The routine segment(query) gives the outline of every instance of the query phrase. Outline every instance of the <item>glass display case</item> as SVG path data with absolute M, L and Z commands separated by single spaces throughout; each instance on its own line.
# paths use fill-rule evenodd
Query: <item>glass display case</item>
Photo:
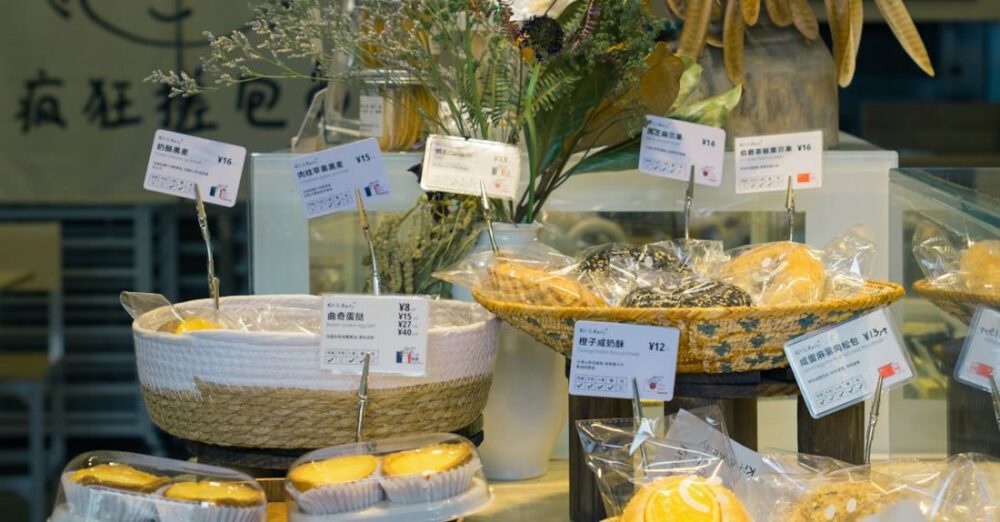
M 903 283 L 907 290 L 907 296 L 900 305 L 905 343 L 910 352 L 918 378 L 908 385 L 893 391 L 890 397 L 890 446 L 894 456 L 936 457 L 963 452 L 974 451 L 1000 456 L 1000 437 L 988 394 L 958 382 L 953 377 L 955 364 L 968 330 L 969 313 L 956 310 L 928 295 L 919 281 L 927 278 L 918 261 L 929 254 L 913 248 L 920 243 L 927 244 L 929 238 L 951 249 L 956 259 L 974 243 L 1000 238 L 1000 169 L 942 169 L 897 169 L 890 173 L 890 272 L 892 280 Z M 977 297 L 969 297 L 967 311 L 975 308 Z

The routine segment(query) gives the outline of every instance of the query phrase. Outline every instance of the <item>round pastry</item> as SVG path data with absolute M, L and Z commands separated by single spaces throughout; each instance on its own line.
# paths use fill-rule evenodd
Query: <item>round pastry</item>
M 706 307 L 726 307 L 749 306 L 753 304 L 749 294 L 735 285 L 712 280 L 689 279 L 674 285 L 662 287 L 642 287 L 634 289 L 621 300 L 620 306 L 625 307 L 648 308 Z
M 976 292 L 995 294 L 1000 294 L 1000 240 L 988 240 L 977 242 L 966 250 L 962 252 L 960 260 L 960 269 L 965 274 L 966 285 L 971 291 Z
M 819 487 L 796 502 L 785 520 L 792 522 L 854 522 L 859 521 L 870 515 L 877 513 L 891 503 L 889 495 L 876 485 L 870 482 L 840 482 Z
M 178 322 L 173 332 L 175 334 L 181 334 L 194 331 L 207 330 L 222 329 L 223 327 L 219 324 L 204 318 L 198 317 L 191 317 Z
M 124 464 L 108 463 L 80 469 L 70 474 L 70 480 L 82 485 L 99 486 L 128 491 L 146 493 L 154 491 L 168 482 L 168 478 L 155 475 L 145 472 Z
M 98 520 L 156 520 L 156 513 L 151 494 L 170 480 L 166 478 L 145 472 L 124 464 L 108 463 L 80 469 L 62 476 L 62 485 L 69 511 L 84 518 Z
M 731 491 L 715 482 L 694 476 L 670 477 L 658 479 L 645 486 L 630 500 L 622 514 L 619 522 L 747 522 L 751 520 L 744 507 Z
M 288 479 L 294 487 L 293 495 L 296 499 L 299 509 L 305 513 L 318 515 L 360 510 L 377 503 L 383 500 L 383 494 L 378 482 L 375 478 L 379 462 L 373 455 L 347 455 L 301 464 L 289 471 Z
M 180 482 L 170 485 L 163 493 L 164 497 L 175 500 L 204 503 L 228 507 L 247 507 L 261 505 L 266 501 L 262 492 L 245 484 L 207 480 L 193 481 Z
M 826 285 L 826 270 L 820 258 L 806 245 L 790 242 L 776 242 L 751 248 L 723 266 L 720 275 L 722 279 L 738 286 L 753 296 L 758 296 L 759 304 L 771 305 L 792 304 L 805 304 L 821 299 Z
M 677 272 L 683 272 L 690 271 L 675 251 L 659 246 L 652 245 L 634 246 L 615 244 L 599 246 L 586 255 L 578 267 L 579 271 L 585 273 L 606 273 L 610 271 L 613 265 L 620 265 L 631 268 L 646 270 L 655 270 Z
M 391 454 L 384 458 L 382 466 L 382 485 L 390 501 L 404 503 L 442 500 L 459 494 L 469 489 L 476 469 L 473 464 L 476 459 L 471 445 L 466 442 L 436 444 L 415 449 Z
M 537 305 L 567 307 L 607 307 L 606 303 L 579 283 L 566 277 L 551 274 L 545 271 L 510 262 L 500 262 L 490 267 L 489 273 L 492 290 L 505 300 Z

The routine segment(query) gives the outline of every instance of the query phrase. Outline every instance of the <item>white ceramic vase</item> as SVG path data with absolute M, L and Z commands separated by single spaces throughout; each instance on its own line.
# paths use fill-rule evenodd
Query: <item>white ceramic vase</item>
M 500 331 L 500 348 L 493 376 L 493 383 L 484 413 L 484 442 L 479 449 L 487 478 L 491 480 L 526 480 L 544 475 L 562 429 L 567 411 L 567 390 L 564 358 L 519 330 L 504 323 Z M 535 242 L 539 226 L 533 225 L 494 224 L 495 239 L 500 247 Z M 452 294 L 455 299 L 471 300 L 471 293 L 465 288 L 455 287 Z M 491 247 L 485 230 L 473 251 L 484 251 Z

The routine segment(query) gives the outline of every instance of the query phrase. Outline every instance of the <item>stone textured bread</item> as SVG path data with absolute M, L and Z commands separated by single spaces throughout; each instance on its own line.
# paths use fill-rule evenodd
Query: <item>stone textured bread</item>
M 535 305 L 566 307 L 607 307 L 606 303 L 578 282 L 567 277 L 551 274 L 543 270 L 525 266 L 515 262 L 498 262 L 489 268 L 489 285 L 501 300 L 520 302 Z
M 793 522 L 856 522 L 879 512 L 893 502 L 900 499 L 898 495 L 888 494 L 872 482 L 840 482 L 821 486 L 797 501 L 784 521 Z
M 660 246 L 651 245 L 635 246 L 611 244 L 598 247 L 588 254 L 578 266 L 580 272 L 591 274 L 608 273 L 611 269 L 612 265 L 626 267 L 638 270 L 654 270 L 674 272 L 690 272 L 690 268 L 686 266 L 681 258 L 673 250 Z
M 966 285 L 970 291 L 979 293 L 1000 294 L 1000 240 L 985 240 L 976 243 L 961 254 L 960 267 L 965 276 Z
M 749 294 L 735 285 L 712 280 L 698 279 L 689 279 L 675 284 L 658 287 L 642 287 L 634 289 L 621 300 L 618 306 L 625 307 L 648 308 L 705 307 L 719 307 L 752 306 L 752 300 Z
M 351 482 L 371 477 L 376 471 L 378 464 L 377 458 L 371 455 L 347 455 L 318 461 L 305 463 L 297 466 L 289 472 L 288 479 L 299 492 L 305 492 L 315 488 Z
M 756 299 L 758 304 L 769 305 L 796 304 L 805 304 L 822 300 L 826 285 L 826 269 L 819 256 L 806 245 L 790 242 L 778 242 L 765 244 L 749 249 L 727 263 L 722 267 L 720 278 L 743 289 Z
M 249 507 L 262 505 L 266 502 L 264 494 L 260 491 L 246 484 L 208 480 L 180 482 L 171 485 L 163 493 L 164 497 L 175 500 L 204 503 L 227 507 Z
M 152 492 L 166 484 L 170 479 L 151 474 L 123 464 L 110 463 L 96 465 L 91 467 L 79 469 L 70 475 L 70 480 L 83 485 L 100 486 L 122 490 L 143 493 Z
M 677 476 L 658 479 L 643 487 L 629 502 L 622 514 L 619 522 L 750 522 L 750 518 L 743 505 L 730 490 L 709 480 L 694 476 L 682 477 Z

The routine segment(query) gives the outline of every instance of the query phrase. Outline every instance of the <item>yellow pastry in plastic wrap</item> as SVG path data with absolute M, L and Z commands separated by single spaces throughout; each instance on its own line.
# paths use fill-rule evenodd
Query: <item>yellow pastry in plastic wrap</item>
M 137 469 L 127 465 L 110 463 L 111 464 L 101 464 L 77 470 L 70 475 L 70 480 L 83 485 L 94 486 L 100 486 L 129 491 L 148 493 L 153 491 L 166 484 L 169 479 L 151 474 Z
M 750 522 L 750 518 L 742 504 L 730 490 L 712 481 L 694 476 L 682 477 L 678 476 L 659 479 L 643 487 L 629 502 L 620 518 L 620 522 Z
M 489 268 L 489 284 L 498 299 L 536 305 L 566 307 L 607 307 L 606 303 L 575 280 L 513 262 L 499 262 Z
M 769 305 L 796 304 L 805 304 L 821 300 L 825 291 L 826 279 L 826 269 L 819 256 L 806 245 L 792 242 L 776 242 L 753 247 L 739 255 L 724 265 L 721 271 L 721 278 L 745 290 L 753 296 L 758 304 Z
M 250 507 L 265 503 L 264 493 L 245 484 L 207 480 L 197 481 L 179 482 L 172 485 L 163 492 L 164 497 L 175 500 L 195 502 L 202 502 L 225 507 Z
M 473 455 L 472 448 L 466 443 L 443 443 L 391 454 L 384 458 L 382 470 L 383 474 L 388 477 L 416 475 L 428 476 L 456 468 L 469 461 Z
M 177 334 L 181 334 L 194 331 L 220 329 L 224 328 L 219 324 L 204 318 L 198 317 L 192 317 L 183 320 L 178 323 L 173 333 Z
M 960 269 L 965 275 L 966 285 L 971 291 L 979 293 L 1000 294 L 1000 240 L 987 240 L 978 242 L 966 250 L 962 252 L 960 260 Z
M 347 455 L 303 464 L 296 467 L 289 472 L 288 479 L 300 493 L 319 487 L 351 482 L 369 477 L 375 473 L 378 463 L 376 457 L 369 455 Z
M 899 495 L 889 495 L 872 482 L 840 482 L 819 487 L 796 502 L 788 516 L 783 519 L 789 522 L 855 522 L 877 513 L 899 498 Z

